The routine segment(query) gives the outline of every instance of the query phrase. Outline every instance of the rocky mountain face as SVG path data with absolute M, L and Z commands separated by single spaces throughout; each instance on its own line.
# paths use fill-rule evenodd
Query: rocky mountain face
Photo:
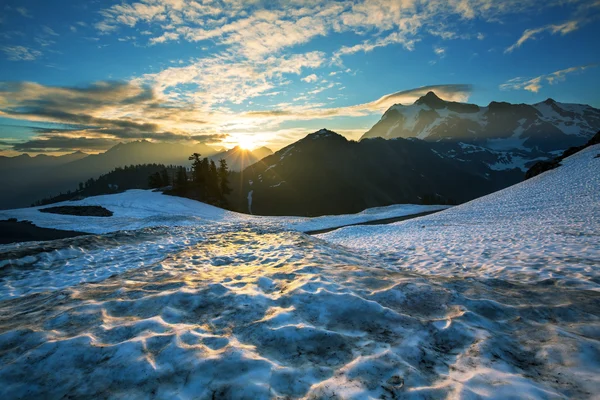
M 233 207 L 240 211 L 264 215 L 299 215 L 310 216 L 358 212 L 366 208 L 400 203 L 451 204 L 470 200 L 520 181 L 524 175 L 519 169 L 498 171 L 490 169 L 482 160 L 486 160 L 486 155 L 465 162 L 448 155 L 464 150 L 460 144 L 440 142 L 431 143 L 411 138 L 391 140 L 375 139 L 358 142 L 348 140 L 335 132 L 322 129 L 286 147 L 235 175 L 235 180 L 231 185 L 234 190 L 230 201 Z
M 585 144 L 600 128 L 600 110 L 586 105 L 560 103 L 550 99 L 533 105 L 492 102 L 486 107 L 471 104 L 445 101 L 436 96 L 432 91 L 411 105 L 395 105 L 388 109 L 379 122 L 363 135 L 361 140 L 378 137 L 387 139 L 402 138 L 417 138 L 432 142 L 443 141 L 454 142 L 464 150 L 447 154 L 457 159 L 470 160 L 474 158 L 485 158 L 485 162 L 491 169 L 498 170 L 518 168 L 524 171 L 536 161 L 551 158 L 570 147 Z

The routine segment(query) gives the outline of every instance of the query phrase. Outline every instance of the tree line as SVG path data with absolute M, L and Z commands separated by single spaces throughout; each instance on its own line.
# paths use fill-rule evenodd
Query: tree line
M 230 173 L 226 160 L 224 159 L 219 160 L 219 165 L 205 157 L 201 159 L 201 154 L 197 153 L 193 153 L 188 159 L 192 162 L 191 167 L 190 176 L 188 176 L 186 168 L 182 167 L 178 167 L 171 178 L 165 171 L 153 173 L 149 178 L 149 187 L 160 187 L 171 186 L 171 189 L 166 191 L 166 193 L 172 194 L 197 200 L 207 203 L 226 208 L 228 206 L 227 197 L 231 192 L 229 181 Z
M 218 165 L 213 161 L 203 157 L 198 153 L 194 153 L 188 158 L 192 162 L 190 172 L 183 166 L 156 164 L 143 164 L 118 167 L 106 174 L 79 183 L 77 188 L 54 196 L 44 198 L 33 203 L 32 206 L 39 206 L 63 201 L 74 200 L 92 196 L 117 193 L 132 189 L 164 189 L 164 193 L 190 198 L 221 207 L 228 207 L 227 196 L 231 194 L 230 181 L 230 172 L 226 160 L 220 159 Z
M 100 195 L 117 193 L 132 189 L 146 189 L 151 188 L 148 177 L 160 172 L 164 176 L 168 176 L 175 173 L 178 167 L 173 165 L 166 166 L 163 164 L 141 164 L 118 167 L 111 171 L 96 178 L 91 178 L 79 183 L 76 189 L 63 192 L 57 195 L 44 198 L 33 203 L 32 206 L 39 206 L 63 201 L 80 199 L 86 197 Z

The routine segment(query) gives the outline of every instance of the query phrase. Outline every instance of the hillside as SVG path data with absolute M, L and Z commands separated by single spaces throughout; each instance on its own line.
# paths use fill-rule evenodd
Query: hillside
M 323 129 L 308 136 L 251 166 L 235 177 L 231 185 L 234 190 L 231 203 L 237 210 L 263 215 L 297 215 L 310 216 L 358 212 L 366 208 L 402 203 L 435 204 L 460 203 L 505 187 L 522 179 L 522 173 L 518 170 L 494 171 L 479 160 L 464 161 L 444 155 L 461 146 L 451 143 L 432 143 L 411 139 L 385 140 L 381 139 L 353 142 L 334 132 Z

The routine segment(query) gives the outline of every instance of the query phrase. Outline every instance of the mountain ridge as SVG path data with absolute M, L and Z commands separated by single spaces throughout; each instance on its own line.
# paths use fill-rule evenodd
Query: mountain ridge
M 360 141 L 378 137 L 387 139 L 404 138 L 416 138 L 428 141 L 452 141 L 472 146 L 471 154 L 481 152 L 493 154 L 495 159 L 487 164 L 492 168 L 505 168 L 505 160 L 510 159 L 519 160 L 511 166 L 520 168 L 524 172 L 536 161 L 551 158 L 570 147 L 582 145 L 600 129 L 600 110 L 584 104 L 560 103 L 550 98 L 532 105 L 493 101 L 486 106 L 446 101 L 439 98 L 434 92 L 429 92 L 410 105 L 397 104 L 390 107 L 378 122 L 361 137 Z M 462 154 L 468 159 L 470 154 Z
M 352 141 L 328 129 L 321 129 L 287 146 L 242 171 L 232 183 L 233 192 L 231 202 L 235 210 L 263 215 L 292 215 L 311 216 L 333 214 L 353 213 L 367 208 L 401 203 L 424 204 L 450 204 L 463 202 L 499 189 L 522 180 L 522 171 L 516 170 L 494 171 L 478 160 L 463 162 L 441 154 L 451 150 L 455 143 L 431 143 L 416 139 L 385 140 L 380 138 L 360 142 Z

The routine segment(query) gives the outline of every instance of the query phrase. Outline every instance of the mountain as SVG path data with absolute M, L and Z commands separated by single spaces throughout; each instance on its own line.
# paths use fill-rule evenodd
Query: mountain
M 235 171 L 240 171 L 253 164 L 265 157 L 274 153 L 270 149 L 263 147 L 250 151 L 237 146 L 234 148 L 220 152 L 208 158 L 216 162 L 218 162 L 221 158 L 226 160 L 230 170 Z
M 389 108 L 375 125 L 361 137 L 361 140 L 377 137 L 388 139 L 399 138 L 415 138 L 431 141 L 445 140 L 469 145 L 468 151 L 455 154 L 456 158 L 469 159 L 481 152 L 486 153 L 488 158 L 492 156 L 488 164 L 493 169 L 519 168 L 524 171 L 537 160 L 550 158 L 570 147 L 585 144 L 600 128 L 600 110 L 587 105 L 560 103 L 551 99 L 532 105 L 491 102 L 486 108 L 473 104 L 445 101 L 430 92 L 411 105 L 406 106 L 398 104 Z
M 0 156 L 0 170 L 9 169 L 13 170 L 55 166 L 68 163 L 74 161 L 87 157 L 88 155 L 80 151 L 60 156 L 54 156 L 43 154 L 39 154 L 33 157 L 26 153 L 13 157 Z
M 322 129 L 274 153 L 236 175 L 232 187 L 234 191 L 231 197 L 232 206 L 237 210 L 264 215 L 296 215 L 311 216 L 329 214 L 353 213 L 368 208 L 400 203 L 424 203 L 437 204 L 463 202 L 505 187 L 522 180 L 523 174 L 519 169 L 495 171 L 479 160 L 464 161 L 442 155 L 460 147 L 457 143 L 430 143 L 422 140 L 412 139 L 350 141 L 335 132 Z
M 149 164 L 153 163 L 169 165 L 169 164 L 190 166 L 188 158 L 192 153 L 197 152 L 205 156 L 212 156 L 217 152 L 209 146 L 203 144 L 191 145 L 161 142 L 157 143 L 142 140 L 126 143 L 121 143 L 100 154 L 80 156 L 84 153 L 70 155 L 71 158 L 56 157 L 65 162 L 49 161 L 45 156 L 29 157 L 31 167 L 18 169 L 11 169 L 9 173 L 0 174 L 0 185 L 3 189 L 3 194 L 0 198 L 0 208 L 12 208 L 28 206 L 33 202 L 42 198 L 55 196 L 62 192 L 76 188 L 79 182 L 85 181 L 90 178 L 95 178 L 116 168 L 134 164 Z M 0 161 L 0 165 L 26 165 L 28 158 L 22 155 L 15 157 L 7 157 Z

